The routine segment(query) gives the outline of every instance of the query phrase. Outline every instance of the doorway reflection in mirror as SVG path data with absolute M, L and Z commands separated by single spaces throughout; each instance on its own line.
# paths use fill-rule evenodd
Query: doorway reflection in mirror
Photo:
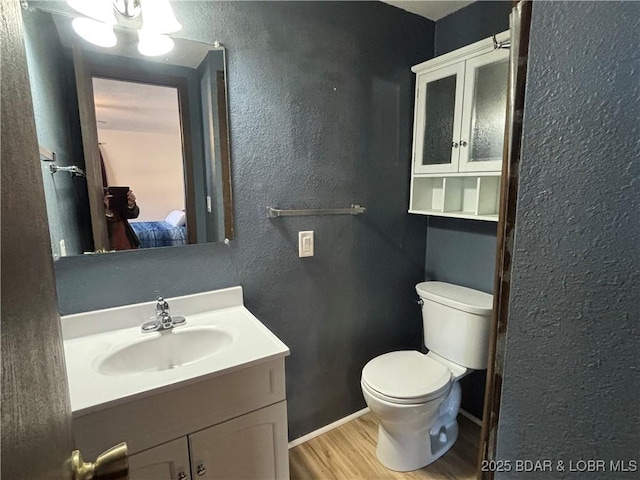
M 107 216 L 110 245 L 113 250 L 185 245 L 187 241 L 187 227 L 184 214 L 185 202 L 184 161 L 182 151 L 182 139 L 177 88 L 93 77 L 93 88 L 98 138 L 100 145 L 104 185 L 126 185 L 136 193 L 137 205 L 143 205 L 144 209 L 124 212 L 140 213 L 135 216 L 127 216 L 129 227 L 115 223 Z M 131 246 L 119 241 L 121 227 L 130 232 L 129 238 Z

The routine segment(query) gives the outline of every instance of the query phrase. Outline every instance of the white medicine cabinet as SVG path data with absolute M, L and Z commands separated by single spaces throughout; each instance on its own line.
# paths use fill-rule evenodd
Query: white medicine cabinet
M 495 49 L 493 39 L 489 38 L 415 66 L 411 69 L 417 74 L 414 123 L 413 162 L 411 181 L 410 213 L 497 221 L 507 99 L 509 50 Z M 509 32 L 503 32 L 495 39 L 502 41 L 509 38 Z

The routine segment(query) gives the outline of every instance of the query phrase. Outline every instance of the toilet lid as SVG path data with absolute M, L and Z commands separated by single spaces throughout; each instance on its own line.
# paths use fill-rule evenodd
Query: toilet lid
M 451 371 L 442 364 L 417 351 L 397 351 L 378 356 L 366 364 L 362 372 L 362 380 L 372 389 L 387 397 L 402 399 L 415 399 L 416 403 L 427 400 L 437 396 L 447 389 L 451 379 Z

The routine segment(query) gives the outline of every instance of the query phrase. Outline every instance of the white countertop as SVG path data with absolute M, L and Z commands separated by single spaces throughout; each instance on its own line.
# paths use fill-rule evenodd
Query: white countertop
M 151 302 L 72 315 L 62 317 L 64 345 L 72 411 L 75 417 L 210 378 L 288 355 L 290 350 L 252 314 L 242 305 L 242 290 L 240 286 L 227 289 L 167 299 L 172 314 L 185 316 L 188 324 L 178 327 L 175 331 L 206 327 L 223 329 L 232 335 L 233 341 L 230 346 L 198 362 L 171 369 L 126 375 L 105 375 L 98 373 L 94 366 L 97 358 L 126 344 L 170 333 L 142 333 L 139 326 L 155 315 L 155 302 Z

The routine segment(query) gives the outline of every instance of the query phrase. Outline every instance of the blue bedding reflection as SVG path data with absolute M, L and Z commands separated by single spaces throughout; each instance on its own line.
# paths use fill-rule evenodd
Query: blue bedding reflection
M 140 248 L 148 248 L 186 245 L 187 241 L 186 226 L 175 227 L 164 221 L 154 221 L 152 222 L 129 222 L 140 242 Z

